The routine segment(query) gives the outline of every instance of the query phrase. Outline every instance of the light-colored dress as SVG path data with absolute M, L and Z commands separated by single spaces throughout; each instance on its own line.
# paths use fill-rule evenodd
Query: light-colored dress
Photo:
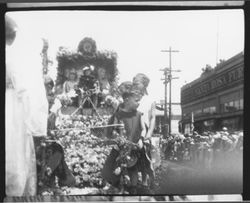
M 99 78 L 99 81 L 100 89 L 103 94 L 103 95 L 107 96 L 110 92 L 110 88 L 111 88 L 108 80 L 107 79 L 101 80 Z
M 38 51 L 31 47 L 27 47 L 27 43 L 25 49 L 30 52 L 22 51 L 22 47 L 24 46 L 25 38 L 21 37 L 17 38 L 11 46 L 6 46 L 6 80 L 5 103 L 5 141 L 6 163 L 6 174 L 5 178 L 6 182 L 6 196 L 25 196 L 36 195 L 37 180 L 36 167 L 36 161 L 34 144 L 33 140 L 33 136 L 45 136 L 47 129 L 47 118 L 48 102 L 47 104 L 45 89 L 42 78 L 42 74 L 40 71 L 40 63 L 41 59 Z
M 77 82 L 75 81 L 68 81 L 68 80 L 64 82 L 63 87 L 63 91 L 64 93 L 68 93 L 73 90 L 75 90 L 73 89 L 77 86 Z

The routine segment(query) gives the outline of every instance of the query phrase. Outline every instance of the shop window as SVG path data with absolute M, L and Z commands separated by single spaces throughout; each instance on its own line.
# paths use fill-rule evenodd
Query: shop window
M 210 112 L 211 114 L 215 114 L 216 112 L 216 108 L 217 107 L 214 106 L 210 107 Z
M 234 105 L 236 110 L 239 110 L 240 108 L 240 100 L 236 100 L 235 102 L 234 100 Z
M 241 110 L 243 109 L 243 99 L 238 100 L 232 101 L 222 104 L 221 105 L 222 112 L 231 112 Z
M 225 103 L 225 112 L 232 112 L 236 110 L 236 109 L 234 105 L 234 101 L 229 102 Z
M 230 101 L 232 102 L 229 102 L 229 106 L 231 107 L 234 107 L 234 101 Z
M 203 109 L 203 113 L 206 114 L 212 114 L 216 113 L 216 107 L 214 106 L 210 106 L 212 107 L 207 107 Z
M 210 108 L 208 107 L 203 109 L 203 113 L 208 114 L 210 110 Z

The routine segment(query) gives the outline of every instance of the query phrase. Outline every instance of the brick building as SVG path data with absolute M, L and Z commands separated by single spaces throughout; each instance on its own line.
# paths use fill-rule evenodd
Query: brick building
M 221 63 L 207 73 L 203 74 L 197 79 L 185 85 L 181 89 L 181 107 L 182 111 L 181 128 L 184 133 L 189 133 L 191 126 L 191 118 L 193 114 L 194 128 L 196 131 L 201 132 L 208 130 L 221 130 L 222 127 L 226 127 L 230 130 L 243 129 L 243 113 L 244 71 L 244 53 L 242 52 Z

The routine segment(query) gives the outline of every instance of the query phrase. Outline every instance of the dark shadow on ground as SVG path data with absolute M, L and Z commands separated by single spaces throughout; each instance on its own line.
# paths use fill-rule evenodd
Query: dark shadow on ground
M 243 191 L 243 161 L 242 154 L 227 154 L 217 158 L 211 170 L 203 167 L 197 166 L 190 167 L 190 163 L 186 165 L 182 163 L 175 163 L 168 161 L 163 161 L 161 166 L 157 174 L 158 187 L 155 192 L 157 194 L 166 194 L 164 195 L 173 194 L 201 195 L 208 194 L 241 194 Z

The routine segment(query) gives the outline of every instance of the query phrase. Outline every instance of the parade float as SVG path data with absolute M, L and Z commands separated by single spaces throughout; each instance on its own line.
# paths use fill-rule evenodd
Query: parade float
M 109 188 L 109 184 L 104 181 L 101 176 L 101 170 L 106 159 L 110 152 L 112 145 L 103 145 L 97 144 L 103 139 L 105 130 L 108 126 L 108 121 L 118 103 L 119 96 L 117 88 L 118 77 L 117 60 L 117 54 L 112 51 L 101 51 L 97 50 L 96 42 L 91 38 L 85 38 L 80 41 L 77 50 L 70 50 L 64 47 L 60 47 L 57 54 L 57 77 L 55 83 L 55 95 L 61 103 L 61 107 L 56 117 L 56 124 L 53 129 L 48 129 L 48 138 L 43 146 L 37 146 L 38 156 L 38 193 L 44 195 L 62 195 L 103 194 Z M 76 85 L 71 92 L 65 93 L 65 83 L 73 72 L 76 76 Z M 74 181 L 70 183 L 62 183 L 67 179 L 65 171 L 69 171 L 73 176 Z M 98 92 L 92 90 L 91 83 L 98 83 Z M 85 77 L 85 70 L 91 70 L 91 77 Z M 92 95 L 98 95 L 98 102 L 94 101 Z

